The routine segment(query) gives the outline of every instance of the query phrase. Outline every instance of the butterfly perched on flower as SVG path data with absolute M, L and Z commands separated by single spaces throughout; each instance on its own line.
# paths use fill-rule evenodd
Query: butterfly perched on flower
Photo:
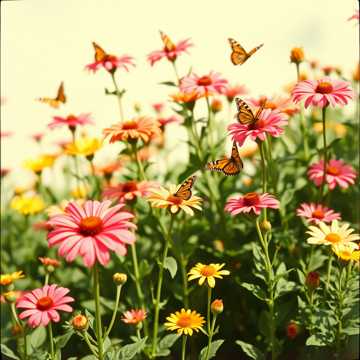
M 167 35 L 161 31 L 160 30 L 160 35 L 163 43 L 164 45 L 165 51 L 173 51 L 176 47 L 174 43 L 171 40 L 168 35 Z
M 173 195 L 174 196 L 179 198 L 183 200 L 188 200 L 190 199 L 192 195 L 192 191 L 191 190 L 193 186 L 197 176 L 193 175 L 183 182 L 177 190 Z
M 58 108 L 62 102 L 63 104 L 66 102 L 66 98 L 64 90 L 64 84 L 62 81 L 57 92 L 57 96 L 54 98 L 45 97 L 36 99 L 39 101 L 47 104 L 54 108 Z
M 252 125 L 256 123 L 259 119 L 260 115 L 264 108 L 266 103 L 266 100 L 261 102 L 261 104 L 255 115 L 251 109 L 246 102 L 239 98 L 235 98 L 236 103 L 238 112 L 236 115 L 236 117 L 239 122 L 240 123 L 244 125 Z
M 210 170 L 221 172 L 226 175 L 229 176 L 233 176 L 238 174 L 243 168 L 243 163 L 240 157 L 237 146 L 235 141 L 234 140 L 232 147 L 231 155 L 230 158 L 225 157 L 222 159 L 217 160 L 207 163 L 206 167 L 209 171 Z
M 254 48 L 249 52 L 247 53 L 246 51 L 238 42 L 231 38 L 228 39 L 228 40 L 232 49 L 231 58 L 232 63 L 235 65 L 241 65 L 258 50 L 265 44 L 260 44 L 260 45 Z
M 97 43 L 93 42 L 92 42 L 95 52 L 95 61 L 98 62 L 104 61 L 108 55 Z

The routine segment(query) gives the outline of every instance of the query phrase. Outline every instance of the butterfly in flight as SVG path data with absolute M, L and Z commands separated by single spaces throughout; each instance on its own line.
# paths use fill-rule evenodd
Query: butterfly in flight
M 238 112 L 236 115 L 238 122 L 244 125 L 252 125 L 256 123 L 259 119 L 260 115 L 264 108 L 266 103 L 266 101 L 262 101 L 260 106 L 255 115 L 251 109 L 246 102 L 239 98 L 235 98 L 236 103 Z
M 233 176 L 238 174 L 243 168 L 243 163 L 240 157 L 237 146 L 235 141 L 234 140 L 232 147 L 231 155 L 230 158 L 225 157 L 222 159 L 209 162 L 206 166 L 207 169 L 210 170 L 221 172 L 227 176 Z
M 104 61 L 108 56 L 108 55 L 99 45 L 94 42 L 92 42 L 95 52 L 95 61 L 98 62 Z
M 66 97 L 64 91 L 64 84 L 62 81 L 58 89 L 57 96 L 54 98 L 45 97 L 37 99 L 39 101 L 47 104 L 54 108 L 58 108 L 62 102 L 64 104 L 66 101 Z
M 247 53 L 246 51 L 238 42 L 231 38 L 228 39 L 228 40 L 232 49 L 231 58 L 232 63 L 235 65 L 241 65 L 258 50 L 265 44 L 261 44 L 253 49 Z
M 183 200 L 188 200 L 190 199 L 192 195 L 192 191 L 191 190 L 193 186 L 197 176 L 193 175 L 183 182 L 178 189 L 173 195 L 174 196 L 179 198 Z

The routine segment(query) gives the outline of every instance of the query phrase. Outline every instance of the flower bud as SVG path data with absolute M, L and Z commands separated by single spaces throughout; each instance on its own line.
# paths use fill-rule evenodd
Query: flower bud
M 293 321 L 291 321 L 287 326 L 286 331 L 287 337 L 292 340 L 295 339 L 299 332 L 299 328 L 297 324 Z
M 295 48 L 291 49 L 290 58 L 291 62 L 297 64 L 299 64 L 304 61 L 304 53 L 303 48 L 297 47 L 293 47 Z
M 310 272 L 308 273 L 306 278 L 305 283 L 310 289 L 315 289 L 319 287 L 320 285 L 320 277 L 319 273 L 314 271 L 315 272 Z
M 11 333 L 13 336 L 17 336 L 22 334 L 23 332 L 23 327 L 18 324 L 14 324 L 11 328 Z
M 72 318 L 71 323 L 72 327 L 77 331 L 83 331 L 87 330 L 88 326 L 88 318 L 85 316 L 81 314 L 79 314 Z
M 217 239 L 213 241 L 213 245 L 214 249 L 220 252 L 224 252 L 224 242 L 221 240 Z
M 113 280 L 116 285 L 122 285 L 126 283 L 127 279 L 127 275 L 123 273 L 116 273 L 114 274 L 113 275 Z
M 223 305 L 223 301 L 220 299 L 215 299 L 211 304 L 211 310 L 214 315 L 217 315 L 223 312 L 224 307 Z
M 261 226 L 262 229 L 266 231 L 270 231 L 272 227 L 270 222 L 266 220 L 262 221 L 260 226 Z
M 17 298 L 17 293 L 14 291 L 9 291 L 3 294 L 4 298 L 8 303 L 12 303 L 16 302 Z
M 217 113 L 221 111 L 223 107 L 222 104 L 222 102 L 218 99 L 213 99 L 211 103 L 211 110 L 215 113 Z

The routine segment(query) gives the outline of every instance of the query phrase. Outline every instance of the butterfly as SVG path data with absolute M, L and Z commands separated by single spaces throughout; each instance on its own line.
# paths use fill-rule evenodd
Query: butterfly
M 58 89 L 57 96 L 54 98 L 50 98 L 46 97 L 37 99 L 39 101 L 47 104 L 54 108 L 58 108 L 62 102 L 64 104 L 66 101 L 66 97 L 64 91 L 64 84 L 62 81 Z
M 191 190 L 193 186 L 197 176 L 193 175 L 183 182 L 178 189 L 173 195 L 173 196 L 181 198 L 182 200 L 186 200 L 190 199 L 192 195 L 192 191 Z
M 171 51 L 175 49 L 176 47 L 175 45 L 167 35 L 161 31 L 160 30 L 160 35 L 163 43 L 166 50 L 167 51 Z
M 233 176 L 238 174 L 243 168 L 243 163 L 240 157 L 237 146 L 235 141 L 234 141 L 232 146 L 231 157 L 229 158 L 226 157 L 222 159 L 209 162 L 206 166 L 207 169 L 210 170 L 221 172 L 228 176 Z
M 94 42 L 92 42 L 95 52 L 95 61 L 98 62 L 104 61 L 108 55 L 99 45 Z
M 256 123 L 259 119 L 260 115 L 263 110 L 265 106 L 266 101 L 262 101 L 260 106 L 255 115 L 246 102 L 239 98 L 235 98 L 236 103 L 238 112 L 236 116 L 237 119 L 241 124 L 246 125 L 251 125 Z
M 231 38 L 228 39 L 232 49 L 231 58 L 231 60 L 234 65 L 241 65 L 258 50 L 265 44 L 260 44 L 260 45 L 254 48 L 248 53 L 246 51 L 238 42 Z

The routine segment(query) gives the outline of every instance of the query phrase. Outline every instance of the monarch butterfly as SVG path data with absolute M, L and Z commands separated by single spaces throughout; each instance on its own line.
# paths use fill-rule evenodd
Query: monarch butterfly
M 95 60 L 96 62 L 100 62 L 104 60 L 108 55 L 99 45 L 94 42 L 92 42 L 95 52 Z
M 231 58 L 231 60 L 234 65 L 241 65 L 258 50 L 265 44 L 260 44 L 260 45 L 254 48 L 248 53 L 246 51 L 238 42 L 231 38 L 228 39 L 232 49 Z
M 260 115 L 263 110 L 265 106 L 266 101 L 262 101 L 260 106 L 255 115 L 254 114 L 246 102 L 239 98 L 235 98 L 236 103 L 238 112 L 236 116 L 237 119 L 241 124 L 246 125 L 251 125 L 256 123 L 259 119 Z
M 160 35 L 164 45 L 166 51 L 170 51 L 174 50 L 176 46 L 175 45 L 167 35 L 161 31 L 160 30 Z
M 183 182 L 178 189 L 173 195 L 173 196 L 181 198 L 182 200 L 186 200 L 190 199 L 192 195 L 192 191 L 191 190 L 193 186 L 197 176 L 193 175 Z
M 222 172 L 226 175 L 229 176 L 233 176 L 238 174 L 243 168 L 243 163 L 240 157 L 237 146 L 235 141 L 234 141 L 232 146 L 231 157 L 229 158 L 225 158 L 207 163 L 206 168 L 209 170 L 217 171 Z
M 61 103 L 65 103 L 66 101 L 66 97 L 64 91 L 64 84 L 62 81 L 58 89 L 57 96 L 54 98 L 47 98 L 49 97 L 40 98 L 36 99 L 39 101 L 47 104 L 54 108 L 58 108 L 59 107 Z

